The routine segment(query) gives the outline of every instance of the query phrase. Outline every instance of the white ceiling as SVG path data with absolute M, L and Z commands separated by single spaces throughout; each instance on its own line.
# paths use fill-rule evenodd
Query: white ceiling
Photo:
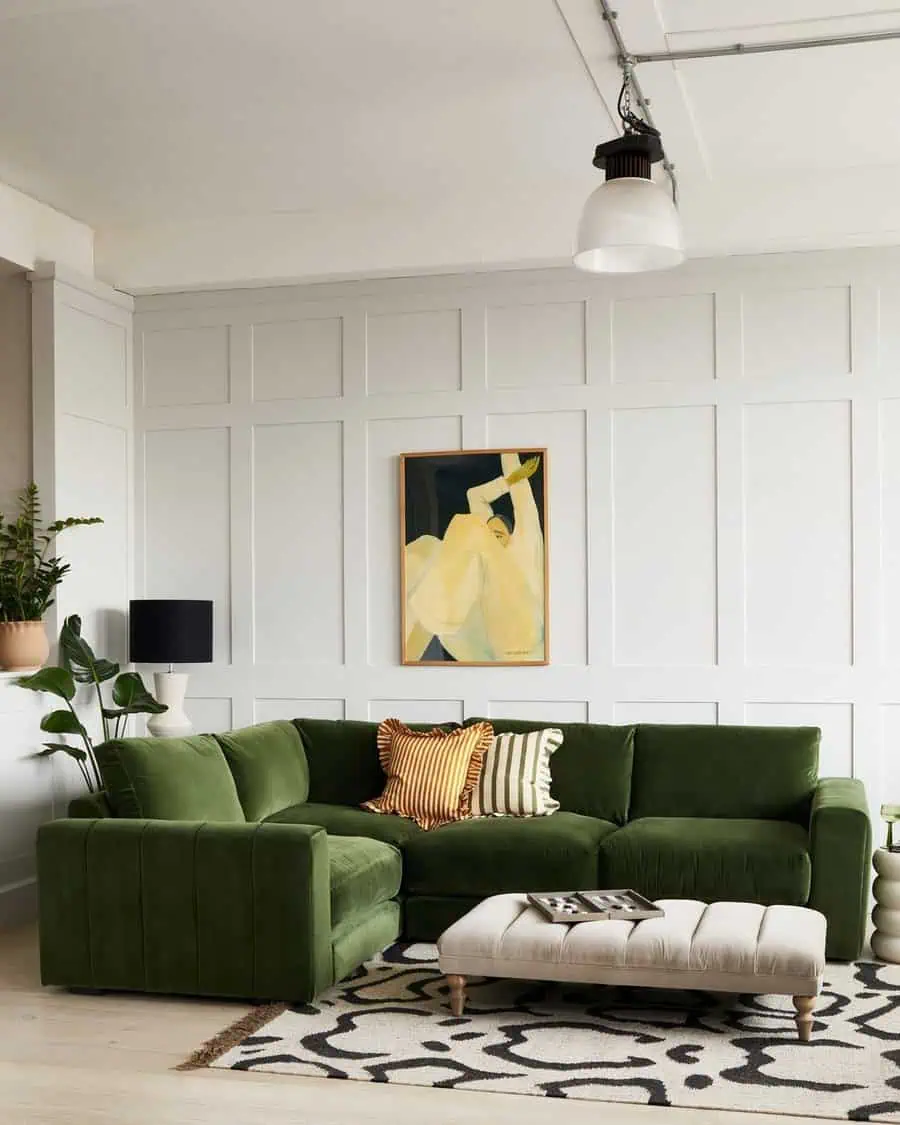
M 512 190 L 520 183 L 547 184 L 585 171 L 584 142 L 606 120 L 552 0 L 168 0 L 37 3 L 38 15 L 22 0 L 6 1 L 16 14 L 0 26 L 0 101 L 6 108 L 0 127 L 0 178 L 97 226 L 202 216 L 376 206 L 451 191 Z
M 779 170 L 824 172 L 841 168 L 900 166 L 900 133 L 893 119 L 899 103 L 896 69 L 900 63 L 900 40 L 834 47 L 681 62 L 674 67 L 713 177 L 734 178 Z M 660 0 L 668 48 L 676 50 L 739 42 L 748 43 L 900 29 L 900 3 L 880 0 L 760 0 L 752 6 L 732 0 Z M 663 64 L 645 64 L 640 76 L 651 89 Z
M 404 271 L 566 260 L 581 198 L 600 179 L 589 164 L 594 143 L 609 137 L 619 69 L 594 0 L 0 0 L 0 179 L 97 228 L 100 269 L 118 284 L 136 289 L 352 272 Z M 640 67 L 639 73 L 678 171 L 686 227 L 693 254 L 900 241 L 900 128 L 896 125 L 898 42 Z M 634 52 L 900 27 L 900 4 L 868 0 L 620 0 L 620 27 Z

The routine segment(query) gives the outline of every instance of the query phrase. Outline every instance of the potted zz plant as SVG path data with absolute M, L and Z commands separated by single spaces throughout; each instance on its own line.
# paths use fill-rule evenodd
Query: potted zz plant
M 120 672 L 118 664 L 96 657 L 91 647 L 81 636 L 81 618 L 74 614 L 65 620 L 59 639 L 61 666 L 46 667 L 17 681 L 20 687 L 52 695 L 63 701 L 65 707 L 53 710 L 42 718 L 40 729 L 46 733 L 56 735 L 74 735 L 81 745 L 58 741 L 46 742 L 38 756 L 49 756 L 61 751 L 75 760 L 90 792 L 102 790 L 102 783 L 92 737 L 74 708 L 73 702 L 78 684 L 92 685 L 98 706 L 103 742 L 124 735 L 131 714 L 159 714 L 167 710 L 166 705 L 159 703 L 146 688 L 137 672 Z M 113 680 L 110 705 L 105 701 L 101 684 Z
M 32 482 L 18 497 L 18 514 L 9 521 L 0 513 L 0 670 L 21 671 L 43 666 L 49 654 L 49 645 L 43 620 L 44 614 L 53 603 L 55 590 L 70 569 L 70 565 L 51 553 L 51 546 L 59 532 L 73 527 L 104 522 L 98 517 L 61 519 L 46 525 L 42 523 L 38 486 Z

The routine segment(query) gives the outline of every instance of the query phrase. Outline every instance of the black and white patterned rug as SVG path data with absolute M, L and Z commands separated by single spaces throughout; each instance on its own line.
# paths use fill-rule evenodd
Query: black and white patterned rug
M 863 1120 L 900 1122 L 900 967 L 867 962 L 828 965 L 810 1045 L 798 1042 L 790 997 L 737 997 L 699 993 L 471 979 L 465 1017 L 453 1018 L 433 945 L 395 946 L 311 1004 L 289 1008 L 210 1064 L 219 1068 L 549 1096 Z

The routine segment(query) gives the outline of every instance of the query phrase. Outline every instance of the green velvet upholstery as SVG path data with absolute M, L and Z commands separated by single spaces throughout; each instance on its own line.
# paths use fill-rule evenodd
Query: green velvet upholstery
M 96 753 L 107 796 L 116 816 L 172 820 L 206 820 L 227 823 L 244 823 L 245 819 L 233 778 L 221 749 L 212 735 L 197 735 L 185 738 L 127 738 L 110 741 L 97 747 Z
M 399 908 L 381 897 L 390 881 L 383 870 L 376 878 L 372 869 L 393 865 L 393 883 L 399 882 L 399 857 L 391 847 L 371 841 L 360 842 L 360 881 L 355 887 L 347 871 L 353 841 L 344 841 L 334 862 L 326 832 L 311 826 L 276 824 L 221 824 L 116 818 L 99 820 L 65 819 L 43 825 L 37 838 L 42 982 L 67 986 L 301 1001 L 308 1001 L 334 981 L 335 957 L 331 910 L 331 884 L 335 874 L 342 885 L 339 908 L 349 912 L 340 936 L 342 973 L 354 951 L 363 961 L 399 935 Z M 373 854 L 381 848 L 386 858 L 380 865 Z M 365 904 L 367 890 L 378 900 Z
M 74 797 L 68 804 L 68 816 L 74 818 L 86 818 L 93 819 L 114 816 L 113 810 L 105 790 L 98 793 L 87 793 Z
M 373 907 L 393 899 L 399 894 L 402 875 L 402 864 L 399 851 L 392 846 L 375 840 L 356 837 L 328 836 L 330 879 L 331 917 L 334 926 L 365 914 Z
M 815 728 L 787 727 L 640 725 L 636 731 L 630 817 L 699 817 L 786 820 L 806 826 L 817 778 L 820 731 Z
M 435 942 L 446 929 L 481 901 L 481 897 L 420 895 L 407 899 L 404 905 L 404 939 L 412 941 Z
M 42 827 L 38 841 L 42 976 L 47 984 L 160 992 L 307 1001 L 402 934 L 410 940 L 432 940 L 484 896 L 511 891 L 631 886 L 650 896 L 808 904 L 826 914 L 828 957 L 851 960 L 861 951 L 867 915 L 871 831 L 862 783 L 846 779 L 817 779 L 818 731 L 803 728 L 619 727 L 492 720 L 500 732 L 561 725 L 566 740 L 552 760 L 553 791 L 563 808 L 550 817 L 469 819 L 425 833 L 410 820 L 363 811 L 358 804 L 382 791 L 384 776 L 377 756 L 376 723 L 302 719 L 187 739 L 123 739 L 98 748 L 107 792 L 73 799 L 69 818 Z
M 259 821 L 287 807 L 306 801 L 309 791 L 309 773 L 305 754 L 298 730 L 292 722 L 284 720 L 269 722 L 214 736 L 221 747 L 233 777 L 246 821 Z
M 634 726 L 611 726 L 598 724 L 541 722 L 497 718 L 490 720 L 496 733 L 524 733 L 552 726 L 563 730 L 563 745 L 554 753 L 551 763 L 551 794 L 560 802 L 561 810 L 595 817 L 621 825 L 626 822 L 628 815 L 635 731 Z M 466 725 L 483 720 L 473 718 L 466 721 Z
M 602 842 L 600 853 L 601 885 L 612 887 L 630 887 L 650 898 L 690 898 L 709 902 L 731 900 L 775 904 L 805 905 L 810 890 L 810 863 L 808 834 L 803 828 L 790 822 L 757 820 L 697 818 L 646 818 L 633 821 Z
M 318 803 L 303 803 L 284 809 L 268 818 L 268 822 L 279 823 L 293 823 L 317 825 L 326 829 L 330 835 L 366 837 L 392 844 L 403 849 L 412 838 L 421 834 L 423 830 L 411 819 L 399 816 L 379 814 L 365 809 Z
M 381 794 L 385 780 L 377 752 L 377 722 L 299 718 L 294 720 L 303 742 L 309 769 L 309 801 L 314 803 L 356 806 Z M 409 729 L 426 732 L 436 727 L 445 730 L 453 729 L 456 724 L 448 723 L 440 724 L 408 723 Z
M 333 968 L 334 980 L 338 981 L 346 977 L 365 961 L 371 959 L 373 955 L 394 943 L 401 933 L 401 909 L 398 901 L 392 900 L 380 904 L 362 915 L 355 915 L 336 926 L 333 935 Z
M 808 905 L 821 911 L 828 919 L 826 956 L 840 960 L 852 960 L 858 956 L 865 938 L 869 885 L 869 868 L 872 850 L 871 826 L 863 783 L 857 779 L 839 778 L 822 778 L 819 782 L 813 799 L 810 822 L 810 846 L 812 866 L 812 884 Z
M 315 719 L 304 718 L 294 720 L 302 739 L 309 770 L 309 801 L 320 804 L 357 806 L 382 792 L 384 784 L 384 775 L 378 758 L 376 738 L 378 724 L 364 721 Z
M 547 891 L 571 889 L 590 889 L 598 884 L 598 851 L 601 841 L 616 830 L 610 822 L 567 812 L 558 812 L 548 817 L 492 817 L 459 821 L 415 836 L 406 845 L 404 853 L 404 892 L 410 895 L 480 896 L 513 891 Z

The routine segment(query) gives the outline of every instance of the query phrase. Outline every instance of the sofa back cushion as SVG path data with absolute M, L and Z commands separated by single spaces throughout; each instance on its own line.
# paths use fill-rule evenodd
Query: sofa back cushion
M 692 817 L 774 819 L 808 824 L 811 797 L 817 781 L 820 732 L 817 728 L 789 727 L 642 725 L 636 731 L 630 817 Z
M 552 727 L 563 731 L 563 742 L 550 759 L 551 796 L 559 802 L 561 810 L 596 817 L 618 824 L 624 824 L 628 817 L 635 727 L 580 723 L 559 723 L 552 720 L 552 714 L 545 720 L 490 719 L 496 734 L 529 732 Z M 479 721 L 473 718 L 467 724 Z
M 378 796 L 385 787 L 385 774 L 380 763 L 377 741 L 378 723 L 365 721 L 298 718 L 293 721 L 301 736 L 309 770 L 309 802 L 357 806 Z M 427 732 L 436 726 L 443 730 L 453 729 L 454 724 L 431 724 L 407 723 L 410 730 Z
M 173 820 L 194 820 L 239 823 L 245 820 L 233 778 L 221 749 L 212 735 L 197 735 L 184 738 L 130 738 L 113 740 L 97 747 L 97 756 L 106 792 L 115 815 L 121 817 Z
M 291 721 L 283 720 L 263 723 L 235 731 L 215 735 L 232 773 L 246 821 L 259 821 L 290 806 L 306 802 L 309 792 L 309 771 L 299 732 Z

